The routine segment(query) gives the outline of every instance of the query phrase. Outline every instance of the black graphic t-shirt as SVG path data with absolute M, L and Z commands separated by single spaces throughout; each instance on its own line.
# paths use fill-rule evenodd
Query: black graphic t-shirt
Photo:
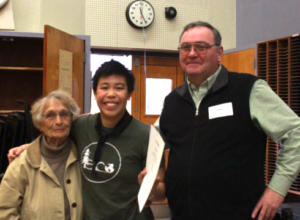
M 137 180 L 137 176 L 145 168 L 147 150 L 149 139 L 149 126 L 133 118 L 127 128 L 117 137 L 109 137 L 101 150 L 101 156 L 95 167 L 94 171 L 92 170 L 94 165 L 93 162 L 94 154 L 97 147 L 98 137 L 95 128 L 96 119 L 100 116 L 94 115 L 82 116 L 73 123 L 71 135 L 78 147 L 80 155 L 82 176 L 84 211 L 84 220 L 110 220 L 114 219 L 123 220 L 153 220 L 154 218 L 150 208 L 145 208 L 142 213 L 139 213 L 137 199 L 137 195 L 140 187 Z

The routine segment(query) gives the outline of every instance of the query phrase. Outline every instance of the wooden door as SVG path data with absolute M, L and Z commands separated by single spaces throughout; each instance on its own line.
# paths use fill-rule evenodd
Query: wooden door
M 132 114 L 133 116 L 147 124 L 154 124 L 154 123 L 161 113 L 155 114 L 146 114 L 147 112 L 146 104 L 147 100 L 146 87 L 146 79 L 167 79 L 171 80 L 171 88 L 172 90 L 181 85 L 184 81 L 184 75 L 179 63 L 179 58 L 169 58 L 149 57 L 144 60 L 144 57 L 133 57 L 133 65 L 132 69 L 136 79 L 136 86 L 132 96 Z M 158 92 L 165 88 L 155 87 L 155 92 Z M 157 98 L 164 98 L 159 94 Z
M 84 107 L 84 49 L 84 40 L 59 30 L 48 25 L 45 25 L 44 42 L 44 62 L 43 85 L 43 96 L 58 88 L 62 88 L 62 83 L 70 92 L 82 111 L 83 111 Z M 66 58 L 63 57 L 67 54 Z M 71 61 L 71 63 L 67 62 Z

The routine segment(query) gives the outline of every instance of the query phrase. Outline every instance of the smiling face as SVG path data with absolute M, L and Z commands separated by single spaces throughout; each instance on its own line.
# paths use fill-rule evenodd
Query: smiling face
M 102 125 L 105 127 L 111 128 L 115 126 L 120 120 L 123 116 L 126 110 L 126 106 L 127 102 L 130 98 L 131 94 L 129 94 L 126 80 L 124 76 L 116 75 L 111 75 L 105 76 L 100 77 L 98 83 L 97 88 L 94 94 L 98 106 L 100 110 L 101 114 Z
M 190 82 L 199 87 L 202 83 L 202 82 L 215 73 L 219 66 L 219 63 L 222 59 L 223 54 L 223 50 L 222 46 L 215 46 L 208 48 L 205 54 L 197 54 L 193 48 L 189 53 L 185 54 L 180 51 L 180 63 L 182 68 L 187 75 Z M 214 45 L 215 43 L 214 36 L 212 32 L 209 28 L 205 27 L 195 27 L 187 30 L 181 37 L 180 44 L 185 43 L 205 42 L 210 45 Z
M 47 143 L 51 146 L 56 147 L 60 145 L 68 136 L 70 132 L 71 124 L 71 118 L 70 113 L 67 107 L 60 102 L 59 100 L 55 99 L 50 99 L 46 104 L 43 109 L 42 113 L 43 117 L 41 121 L 40 129 L 42 133 L 46 136 Z

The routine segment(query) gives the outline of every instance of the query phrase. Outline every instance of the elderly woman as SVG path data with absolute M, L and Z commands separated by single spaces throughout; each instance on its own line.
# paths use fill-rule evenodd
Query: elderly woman
M 34 141 L 30 144 L 26 151 L 12 162 L 7 169 L 0 186 L 0 219 L 7 220 L 11 219 L 38 220 L 77 220 L 82 219 L 82 207 L 81 184 L 79 164 L 77 158 L 76 145 L 69 139 L 69 135 L 72 121 L 75 120 L 79 113 L 79 108 L 73 99 L 68 93 L 58 90 L 37 101 L 33 104 L 31 113 L 35 127 L 39 129 L 42 134 Z

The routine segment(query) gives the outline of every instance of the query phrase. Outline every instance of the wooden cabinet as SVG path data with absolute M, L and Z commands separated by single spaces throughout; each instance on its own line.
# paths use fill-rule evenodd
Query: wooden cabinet
M 0 32 L 0 110 L 18 110 L 23 108 L 14 100 L 22 100 L 30 104 L 37 98 L 43 95 L 42 91 L 43 81 L 43 38 L 39 37 L 33 37 L 31 38 L 15 36 L 11 34 L 13 36 L 4 36 Z
M 0 32 L 0 111 L 22 110 L 24 108 L 14 100 L 22 100 L 30 104 L 38 98 L 58 88 L 58 80 L 59 76 L 58 71 L 59 62 L 58 51 L 61 49 L 69 51 L 73 54 L 73 77 L 72 75 L 73 90 L 72 94 L 83 112 L 88 112 L 90 104 L 90 89 L 90 82 L 91 78 L 90 69 L 90 36 L 81 36 L 75 37 L 63 32 L 49 26 L 45 26 L 45 34 L 10 32 Z
M 288 37 L 257 43 L 257 72 L 259 77 L 267 81 L 270 86 L 293 111 L 300 117 L 300 35 L 294 35 Z M 267 184 L 270 180 L 276 168 L 277 154 L 280 149 L 280 145 L 269 139 L 267 141 L 267 157 L 265 168 L 265 178 Z M 290 192 L 294 194 L 300 195 L 300 174 L 290 188 Z

